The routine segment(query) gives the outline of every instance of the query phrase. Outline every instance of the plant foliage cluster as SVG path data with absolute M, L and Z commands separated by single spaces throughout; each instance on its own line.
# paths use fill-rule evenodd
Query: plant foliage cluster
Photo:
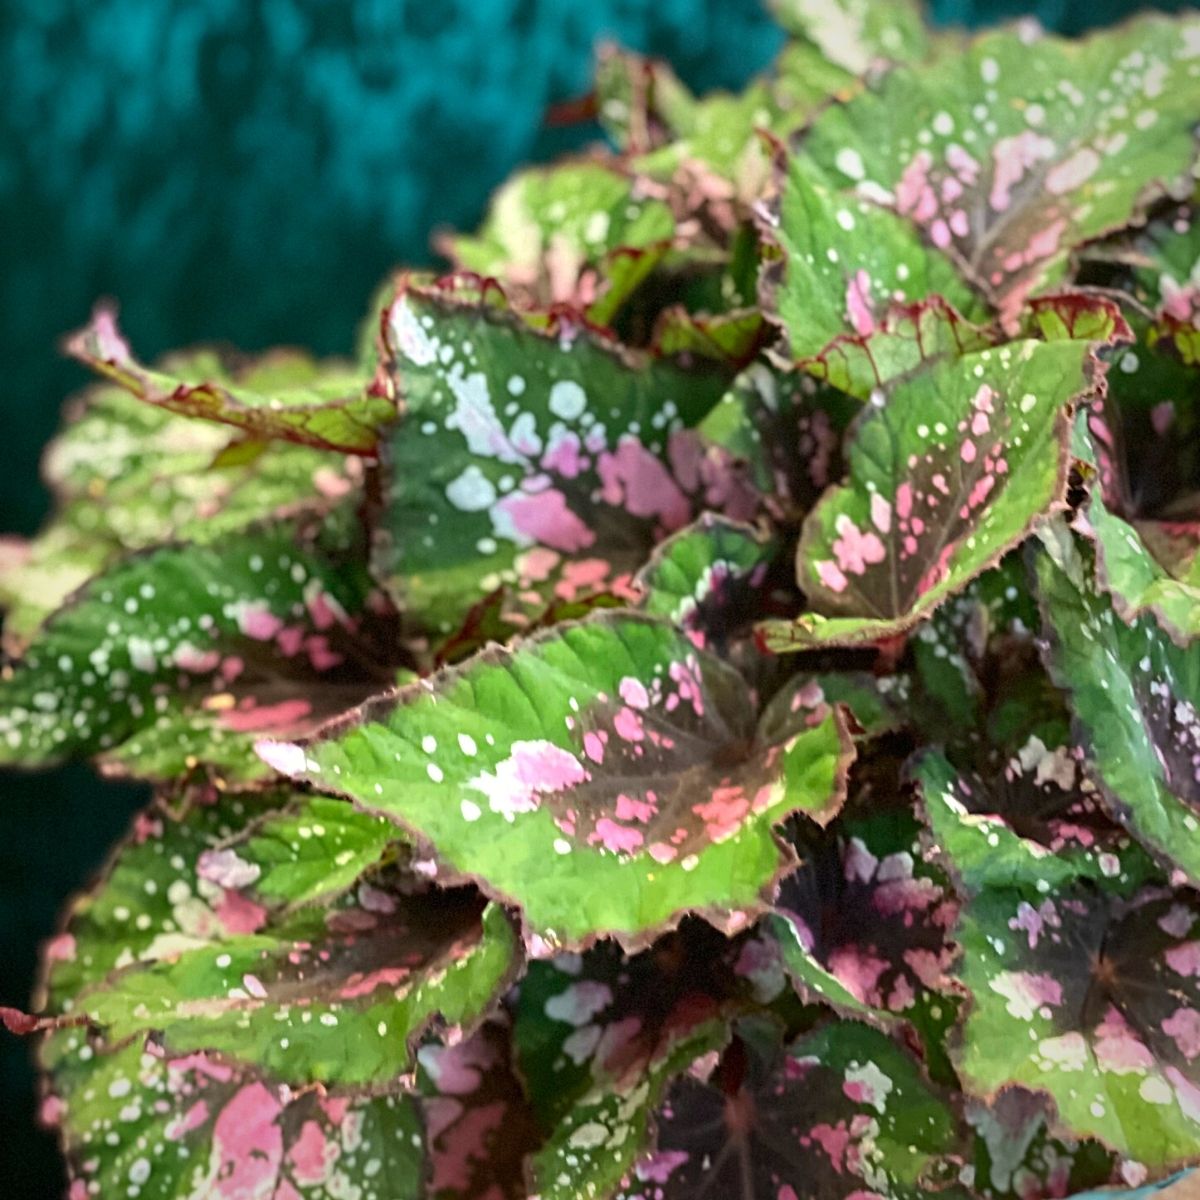
M 49 945 L 35 1014 L 5 1013 L 10 1027 L 39 1037 L 47 1119 L 60 1127 L 73 1197 L 248 1200 L 619 1200 L 1057 1197 L 1102 1185 L 1149 1185 L 1200 1159 L 1200 230 L 1197 215 L 1200 19 L 1151 17 L 1072 43 L 1023 24 L 970 38 L 931 30 L 896 0 L 775 0 L 790 37 L 774 66 L 741 93 L 694 97 L 663 64 L 610 48 L 600 56 L 595 98 L 616 150 L 520 173 L 501 188 L 479 233 L 443 239 L 452 275 L 399 274 L 382 287 L 353 360 L 195 351 L 143 366 L 104 308 L 67 346 L 104 379 L 77 399 L 45 462 L 57 515 L 29 544 L 4 543 L 0 761 L 36 766 L 89 755 L 104 772 L 153 782 L 157 795 Z

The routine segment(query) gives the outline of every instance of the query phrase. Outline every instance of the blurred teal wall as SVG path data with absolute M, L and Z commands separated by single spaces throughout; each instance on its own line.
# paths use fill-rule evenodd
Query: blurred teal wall
M 488 193 L 517 163 L 550 157 L 597 135 L 594 128 L 546 131 L 541 120 L 547 105 L 587 91 L 594 42 L 604 35 L 670 59 L 693 87 L 735 86 L 768 61 L 779 38 L 754 0 L 132 0 L 5 0 L 0 11 L 0 416 L 6 447 L 0 478 L 0 531 L 31 532 L 46 509 L 36 466 L 64 396 L 84 378 L 54 351 L 58 336 L 84 320 L 96 296 L 116 297 L 133 344 L 145 356 L 200 340 L 224 339 L 248 349 L 292 341 L 326 353 L 347 350 L 371 288 L 394 262 L 428 263 L 429 232 L 437 225 L 469 227 L 479 218 Z M 41 776 L 0 778 L 0 1003 L 27 1003 L 37 942 L 48 935 L 66 894 L 83 883 L 124 827 L 139 792 L 97 784 L 83 768 Z M 0 1196 L 32 1199 L 61 1195 L 61 1176 L 52 1142 L 32 1128 L 33 1099 L 25 1047 L 0 1033 Z M 1131 9 L 1124 0 L 1044 0 L 1032 8 L 1046 24 L 1071 32 L 1115 19 Z M 938 21 L 978 24 L 1031 8 L 1017 0 L 940 0 L 932 6 Z

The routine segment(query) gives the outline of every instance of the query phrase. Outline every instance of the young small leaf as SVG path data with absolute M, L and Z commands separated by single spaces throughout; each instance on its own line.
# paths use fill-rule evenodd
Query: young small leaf
M 849 482 L 830 491 L 807 519 L 797 556 L 799 582 L 819 614 L 802 615 L 794 625 L 774 621 L 762 627 L 768 645 L 778 650 L 875 640 L 906 630 L 993 563 L 1025 536 L 1036 521 L 1062 504 L 1065 494 L 1071 402 L 1090 385 L 1091 357 L 1087 343 L 1024 341 L 935 364 L 893 388 L 883 404 L 866 409 L 852 437 Z
M 317 448 L 373 456 L 383 431 L 397 418 L 393 402 L 367 389 L 368 381 L 354 368 L 300 381 L 262 379 L 255 387 L 230 385 L 214 380 L 192 382 L 143 366 L 133 356 L 110 310 L 99 308 L 90 324 L 67 340 L 66 352 L 143 400 L 189 417 L 197 417 L 234 426 L 255 439 L 281 439 Z

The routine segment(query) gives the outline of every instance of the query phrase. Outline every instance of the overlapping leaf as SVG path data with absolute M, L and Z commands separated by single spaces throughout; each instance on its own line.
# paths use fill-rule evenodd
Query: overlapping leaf
M 1200 525 L 1180 528 L 1181 537 L 1171 538 L 1171 534 L 1151 525 L 1126 522 L 1108 509 L 1097 487 L 1088 501 L 1086 531 L 1095 539 L 1098 579 L 1123 619 L 1128 622 L 1151 613 L 1169 634 L 1184 645 L 1200 636 L 1200 559 L 1192 556 L 1193 537 L 1200 535 Z M 1179 564 L 1179 575 L 1172 573 L 1150 547 L 1171 547 L 1186 544 L 1185 556 Z
M 117 849 L 100 882 L 73 902 L 65 930 L 47 946 L 42 1008 L 53 1015 L 70 1012 L 80 991 L 102 984 L 112 971 L 135 962 L 153 962 L 263 928 L 276 909 L 342 893 L 398 850 L 393 824 L 356 811 L 344 802 L 274 790 L 223 794 L 206 785 L 185 790 L 179 797 L 162 797 L 136 818 L 132 833 Z
M 849 450 L 849 482 L 829 492 L 807 520 L 798 553 L 798 578 L 817 614 L 801 616 L 794 626 L 776 623 L 764 627 L 768 644 L 780 650 L 822 643 L 848 644 L 878 639 L 906 629 L 994 562 L 1025 535 L 1038 519 L 1062 503 L 1065 494 L 1070 405 L 1089 385 L 1090 353 L 1087 343 L 1022 341 L 939 363 L 896 385 L 882 405 L 865 410 Z
M 511 1058 L 511 1030 L 498 1019 L 483 1026 L 470 1038 L 451 1046 L 429 1043 L 419 1050 L 419 1084 L 429 1159 L 428 1200 L 526 1200 L 525 1162 L 542 1140 Z
M 969 896 L 955 934 L 964 949 L 957 972 L 972 998 L 956 1057 L 967 1088 L 985 1097 L 1010 1084 L 1047 1092 L 1056 1104 L 1058 1127 L 1079 1137 L 1091 1136 L 1158 1171 L 1194 1155 L 1200 1115 L 1195 1060 L 1200 1054 L 1196 954 L 1200 915 L 1188 893 L 1162 889 L 1138 859 L 1123 859 L 1111 834 L 1060 821 L 1058 854 L 1036 836 L 1022 838 L 1000 817 L 971 815 L 964 803 L 979 782 L 954 775 L 945 760 L 930 755 L 919 766 L 929 817 L 948 861 L 965 884 Z
M 515 962 L 514 938 L 504 914 L 493 906 L 486 910 L 471 892 L 412 894 L 384 875 L 325 912 L 312 908 L 212 946 L 199 946 L 171 958 L 125 968 L 76 998 L 73 1012 L 87 1016 L 114 1045 L 133 1035 L 154 1033 L 173 1052 L 211 1051 L 238 1062 L 256 1064 L 289 1083 L 383 1084 L 412 1068 L 411 1042 L 438 1015 L 452 1026 L 474 1024 L 511 978 Z
M 1089 882 L 1081 881 L 1045 895 L 1034 887 L 985 889 L 966 906 L 958 934 L 964 949 L 960 976 L 973 997 L 962 1036 L 959 1067 L 966 1086 L 984 1095 L 1013 1082 L 1050 1093 L 1060 1126 L 1079 1136 L 1094 1136 L 1159 1173 L 1194 1159 L 1200 1127 L 1200 1041 L 1200 1001 L 1196 970 L 1200 916 L 1189 895 L 1153 888 L 1124 901 Z
M 703 645 L 711 638 L 721 640 L 738 627 L 752 621 L 756 600 L 764 592 L 776 547 L 749 526 L 707 515 L 662 543 L 634 581 L 643 594 L 640 607 L 650 615 L 664 618 L 692 633 L 697 644 Z
M 1151 316 L 1131 310 L 1130 322 L 1138 338 L 1131 348 L 1115 353 L 1108 377 L 1108 395 L 1076 429 L 1075 454 L 1098 474 L 1090 489 L 1086 520 L 1077 525 L 1095 541 L 1098 579 L 1126 621 L 1151 611 L 1181 644 L 1200 634 L 1200 568 L 1194 551 L 1200 543 L 1200 435 L 1195 398 L 1200 382 L 1195 353 L 1188 347 L 1198 320 L 1192 274 L 1200 270 L 1200 253 L 1190 207 L 1177 210 L 1172 219 L 1152 222 L 1124 253 L 1134 264 L 1122 281 L 1153 309 Z
M 610 944 L 597 945 L 582 956 L 568 955 L 532 965 L 520 991 L 515 1028 L 521 1072 L 531 1090 L 540 1117 L 550 1136 L 529 1164 L 533 1191 L 555 1200 L 610 1194 L 648 1145 L 651 1115 L 669 1079 L 699 1056 L 723 1046 L 729 1035 L 723 1017 L 744 1002 L 746 989 L 735 969 L 736 950 L 712 929 L 694 920 L 628 961 Z
M 737 954 L 725 937 L 704 923 L 691 918 L 643 952 L 627 958 L 613 942 L 603 942 L 580 954 L 565 954 L 529 964 L 515 1007 L 515 1033 L 520 1071 L 530 1088 L 540 1121 L 552 1129 L 570 1108 L 600 1086 L 627 1091 L 639 1082 L 652 1065 L 664 1061 L 674 1046 L 732 1010 L 745 992 Z
M 71 1195 L 134 1195 L 144 1200 L 183 1200 L 200 1195 L 213 1200 L 341 1200 L 386 1200 L 422 1196 L 427 1169 L 423 1133 L 415 1105 L 407 1095 L 337 1096 L 310 1091 L 297 1094 L 253 1071 L 242 1071 L 204 1053 L 175 1057 L 136 1041 L 113 1053 L 97 1053 L 79 1029 L 54 1033 L 42 1054 L 52 1083 L 42 1114 L 59 1128 L 72 1182 Z
M 841 820 L 821 837 L 799 830 L 796 838 L 803 866 L 781 883 L 772 925 L 788 969 L 803 994 L 824 1001 L 850 1015 L 891 1023 L 897 1020 L 911 1021 L 934 1050 L 958 1007 L 948 973 L 956 954 L 950 933 L 957 915 L 957 903 L 943 873 L 926 863 L 917 823 L 904 811 L 879 811 L 869 817 Z
M 685 525 L 700 508 L 715 508 L 737 519 L 752 515 L 758 500 L 727 452 L 707 447 L 690 430 L 720 397 L 728 374 L 712 363 L 690 372 L 662 359 L 632 360 L 590 330 L 564 319 L 553 334 L 535 331 L 484 293 L 420 291 L 402 288 L 385 321 L 389 376 L 406 414 L 390 442 L 390 480 L 380 515 L 374 563 L 416 621 L 438 631 L 451 631 L 475 602 L 500 585 L 510 589 L 518 606 L 523 597 L 573 599 L 597 590 L 622 590 L 659 538 Z
M 1087 878 L 1115 893 L 1127 894 L 1156 876 L 1151 862 L 1102 806 L 1075 753 L 1067 744 L 1048 747 L 1034 735 L 1019 752 L 987 775 L 955 768 L 939 751 L 926 751 L 914 765 L 913 773 L 923 792 L 924 810 L 943 861 L 967 888 L 1026 886 L 1041 890 Z
M 763 494 L 764 508 L 784 524 L 800 518 L 813 506 L 827 486 L 843 476 L 842 437 L 862 407 L 855 399 L 798 371 L 783 372 L 758 361 L 739 374 L 731 387 L 700 424 L 701 437 L 747 463 L 748 480 Z
M 884 328 L 899 307 L 939 296 L 960 313 L 982 322 L 988 317 L 983 305 L 948 256 L 923 241 L 918 231 L 901 216 L 853 193 L 836 191 L 807 155 L 791 154 L 781 168 L 780 192 L 765 228 L 783 256 L 769 272 L 775 279 L 764 298 L 778 310 L 793 358 L 806 359 L 820 355 L 834 339 L 852 334 L 864 337 Z
M 272 870 L 254 842 L 231 849 L 227 840 L 257 813 L 277 812 L 281 797 L 206 797 L 201 793 L 177 820 L 165 808 L 146 814 L 95 894 L 83 898 L 50 953 L 49 1010 L 85 1018 L 111 1047 L 152 1034 L 171 1054 L 214 1053 L 289 1083 L 386 1084 L 413 1066 L 411 1044 L 436 1015 L 452 1026 L 470 1026 L 484 1013 L 515 972 L 515 937 L 505 915 L 471 890 L 432 891 L 399 867 L 377 869 L 355 889 L 327 906 L 273 912 L 255 888 Z
M 782 1050 L 768 1031 L 746 1027 L 708 1080 L 685 1074 L 671 1086 L 657 1119 L 656 1149 L 639 1163 L 619 1194 L 622 1200 L 674 1200 L 709 1194 L 759 1200 L 808 1195 L 834 1198 L 873 1195 L 925 1197 L 949 1166 L 942 1161 L 957 1150 L 958 1136 L 951 1108 L 923 1079 L 915 1063 L 884 1035 L 864 1025 L 838 1021 Z
M 1052 550 L 1042 550 L 1037 559 L 1038 585 L 1051 644 L 1047 663 L 1057 683 L 1068 691 L 1078 737 L 1085 750 L 1086 759 L 1110 811 L 1161 858 L 1178 866 L 1192 880 L 1200 879 L 1200 851 L 1196 837 L 1200 821 L 1200 642 L 1184 648 L 1177 646 L 1151 616 L 1142 617 L 1127 626 L 1098 591 L 1080 551 L 1058 527 L 1046 534 Z
M 230 385 L 219 379 L 195 381 L 149 368 L 138 362 L 118 329 L 113 312 L 100 307 L 90 324 L 67 341 L 67 352 L 143 400 L 181 414 L 232 425 L 255 439 L 280 439 L 327 450 L 373 456 L 383 431 L 395 420 L 396 411 L 392 401 L 367 389 L 368 381 L 356 367 L 297 380 L 287 364 L 274 380 L 269 372 L 260 373 L 252 385 Z
M 613 615 L 565 626 L 508 651 L 490 651 L 435 679 L 365 705 L 313 744 L 266 744 L 261 753 L 277 769 L 351 797 L 363 808 L 391 816 L 431 845 L 448 869 L 479 879 L 490 893 L 521 905 L 529 931 L 551 945 L 576 946 L 607 934 L 635 944 L 696 907 L 721 921 L 730 910 L 761 908 L 768 888 L 790 860 L 771 827 L 793 810 L 828 819 L 840 803 L 847 743 L 836 713 L 812 714 L 798 697 L 782 693 L 760 719 L 743 678 L 669 625 L 645 617 Z
M 254 899 L 271 907 L 296 907 L 337 896 L 350 888 L 372 869 L 385 862 L 408 859 L 407 848 L 397 842 L 395 824 L 355 809 L 352 805 L 328 797 L 307 794 L 293 797 L 288 804 L 267 813 L 239 836 L 206 856 L 200 864 L 204 869 L 219 874 L 229 869 L 253 877 L 238 890 L 249 888 Z
M 493 197 L 487 218 L 476 235 L 446 238 L 442 246 L 457 268 L 498 279 L 515 298 L 532 307 L 562 303 L 587 312 L 602 323 L 661 258 L 675 232 L 675 219 L 668 205 L 643 193 L 626 172 L 614 164 L 596 160 L 557 164 L 554 168 L 534 168 L 514 175 Z
M 1047 1097 L 1014 1087 L 1001 1091 L 990 1103 L 974 1102 L 967 1107 L 967 1117 L 976 1134 L 971 1184 L 973 1191 L 987 1198 L 1074 1195 L 1084 1188 L 1102 1186 L 1112 1175 L 1113 1155 L 1098 1143 L 1054 1136 L 1049 1129 L 1052 1113 Z
M 167 545 L 125 558 L 80 591 L 49 619 L 22 659 L 5 667 L 0 683 L 0 761 L 46 765 L 72 756 L 100 754 L 109 769 L 154 778 L 181 776 L 201 762 L 216 775 L 243 780 L 265 773 L 252 751 L 254 739 L 268 733 L 298 735 L 391 683 L 409 660 L 397 639 L 396 619 L 374 589 L 355 550 L 353 534 L 327 523 L 316 544 L 300 521 L 233 532 L 206 544 Z
M 357 459 L 293 444 L 244 441 L 235 430 L 142 403 L 114 385 L 90 387 L 68 410 L 66 427 L 47 450 L 42 471 L 59 509 L 39 535 L 29 542 L 11 541 L 0 563 L 0 601 L 5 608 L 4 645 L 13 654 L 26 644 L 42 621 L 90 577 L 124 553 L 171 540 L 209 540 L 275 512 L 304 505 L 326 506 L 353 490 L 360 474 Z M 287 370 L 301 379 L 315 375 L 319 366 L 300 356 L 279 354 L 238 368 L 237 378 L 250 387 L 259 376 L 274 377 Z M 227 378 L 227 367 L 210 353 L 173 356 L 163 367 L 183 378 Z
M 908 218 L 937 249 L 948 251 L 987 293 L 1007 320 L 1014 321 L 1026 296 L 1063 278 L 1072 250 L 1081 243 L 1135 221 L 1151 201 L 1173 187 L 1188 191 L 1187 174 L 1195 158 L 1193 97 L 1200 72 L 1195 18 L 1176 22 L 1150 17 L 1076 43 L 1030 33 L 1027 27 L 984 35 L 918 68 L 901 66 L 885 75 L 877 86 L 842 107 L 831 108 L 813 126 L 802 148 L 835 182 Z

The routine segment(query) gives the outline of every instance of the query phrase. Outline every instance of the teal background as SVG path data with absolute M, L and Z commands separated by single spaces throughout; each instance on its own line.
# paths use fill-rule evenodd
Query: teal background
M 0 415 L 6 449 L 0 477 L 0 531 L 30 533 L 45 514 L 47 499 L 36 477 L 40 449 L 54 429 L 61 400 L 85 378 L 55 353 L 57 338 L 83 321 L 97 296 L 116 297 L 133 344 L 145 357 L 201 340 L 226 340 L 247 349 L 294 342 L 327 354 L 347 351 L 371 288 L 395 262 L 430 263 L 429 235 L 438 226 L 471 227 L 481 215 L 488 193 L 516 164 L 550 158 L 599 136 L 594 126 L 549 130 L 542 119 L 547 106 L 587 91 L 594 43 L 604 35 L 669 59 L 693 87 L 736 86 L 770 59 L 781 37 L 754 0 L 109 0 L 4 0 L 0 13 Z M 0 1004 L 27 1004 L 37 951 L 68 894 L 87 880 L 143 795 L 136 789 L 100 784 L 82 767 L 49 774 L 0 778 L 4 827 L 0 848 Z M 53 1141 L 33 1126 L 33 1092 L 25 1045 L 0 1033 L 0 1195 L 17 1198 L 61 1195 L 62 1178 Z M 1131 8 L 1121 0 L 1048 0 L 1033 7 L 1046 24 L 1071 32 L 1118 18 Z M 1031 8 L 1028 4 L 942 0 L 932 7 L 940 22 L 982 23 Z

